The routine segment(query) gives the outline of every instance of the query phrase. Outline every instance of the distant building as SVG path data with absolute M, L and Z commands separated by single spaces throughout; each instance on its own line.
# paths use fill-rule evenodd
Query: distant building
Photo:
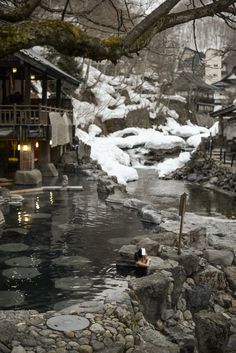
M 221 104 L 224 105 L 230 104 L 236 97 L 236 66 L 234 66 L 230 72 L 212 85 L 215 87 L 216 87 L 221 96 Z
M 212 84 L 217 81 L 221 80 L 222 74 L 222 53 L 220 50 L 214 49 L 209 49 L 206 51 L 205 58 L 205 75 L 204 79 L 207 84 Z
M 200 52 L 197 51 L 187 47 L 185 47 L 180 58 L 178 68 L 178 72 L 185 72 L 193 74 L 198 77 L 203 77 L 204 73 L 204 60 L 205 56 L 204 53 Z
M 215 87 L 207 84 L 202 80 L 194 75 L 189 73 L 183 72 L 178 76 L 173 85 L 175 94 L 185 97 L 189 105 L 189 107 L 192 112 L 196 117 L 203 114 L 205 115 L 209 113 L 214 111 L 215 103 L 214 96 L 216 89 Z

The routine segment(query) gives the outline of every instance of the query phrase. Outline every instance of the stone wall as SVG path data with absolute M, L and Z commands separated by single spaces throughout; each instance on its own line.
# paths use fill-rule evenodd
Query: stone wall
M 185 167 L 174 172 L 172 175 L 175 179 L 182 179 L 187 180 L 193 182 L 201 182 L 206 183 L 210 186 L 221 189 L 228 192 L 232 193 L 236 193 L 236 166 L 231 167 L 230 164 L 225 164 L 221 161 L 215 161 L 205 154 L 201 145 L 190 161 Z

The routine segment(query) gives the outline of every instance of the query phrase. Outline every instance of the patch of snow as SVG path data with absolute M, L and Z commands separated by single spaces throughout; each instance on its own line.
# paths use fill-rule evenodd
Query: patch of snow
M 155 168 L 158 173 L 159 178 L 164 177 L 177 169 L 178 169 L 184 166 L 190 159 L 191 154 L 188 152 L 183 152 L 181 153 L 180 153 L 179 157 L 175 158 L 169 158 L 167 159 L 163 162 L 158 164 L 156 168 Z
M 179 95 L 162 95 L 162 98 L 172 100 L 179 101 L 183 103 L 187 103 L 187 102 L 186 98 Z
M 102 130 L 101 128 L 94 124 L 91 124 L 89 127 L 88 132 L 91 137 L 93 137 L 97 136 L 101 134 Z

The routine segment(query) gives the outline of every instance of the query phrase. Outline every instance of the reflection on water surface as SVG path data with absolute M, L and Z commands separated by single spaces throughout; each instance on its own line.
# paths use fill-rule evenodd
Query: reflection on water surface
M 126 280 L 116 273 L 115 264 L 118 249 L 124 244 L 127 244 L 132 237 L 149 233 L 151 229 L 145 229 L 134 211 L 121 207 L 107 205 L 98 198 L 95 183 L 82 180 L 75 176 L 69 180 L 71 185 L 83 184 L 85 190 L 81 192 L 53 191 L 35 195 L 25 195 L 25 201 L 22 207 L 12 207 L 10 213 L 6 215 L 6 225 L 0 239 L 0 308 L 35 308 L 39 310 L 56 309 L 79 301 L 100 298 L 113 288 L 118 289 L 127 286 Z M 227 215 L 235 216 L 235 207 L 226 196 L 194 186 L 185 185 L 183 182 L 158 180 L 153 171 L 139 171 L 140 175 L 139 181 L 128 184 L 128 191 L 131 196 L 146 200 L 161 208 L 178 207 L 179 197 L 183 192 L 189 193 L 187 210 L 204 214 L 221 213 Z

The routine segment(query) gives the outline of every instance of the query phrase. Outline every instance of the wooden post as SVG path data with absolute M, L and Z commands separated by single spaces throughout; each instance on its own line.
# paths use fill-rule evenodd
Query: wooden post
M 186 207 L 186 203 L 187 195 L 186 193 L 183 193 L 180 198 L 179 211 L 179 216 L 181 216 L 180 225 L 179 237 L 178 248 L 178 255 L 182 254 L 181 253 L 181 242 L 182 236 L 183 224 L 185 211 Z
M 42 78 L 42 105 L 47 106 L 47 99 L 48 81 L 47 74 L 44 74 Z

